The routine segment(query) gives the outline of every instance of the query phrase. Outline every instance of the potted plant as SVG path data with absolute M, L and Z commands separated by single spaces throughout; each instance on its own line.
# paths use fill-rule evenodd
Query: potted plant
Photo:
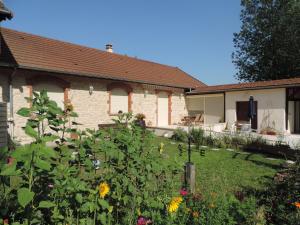
M 136 120 L 136 125 L 137 125 L 143 128 L 146 128 L 146 124 L 145 120 L 146 116 L 142 113 L 139 113 L 135 116 Z

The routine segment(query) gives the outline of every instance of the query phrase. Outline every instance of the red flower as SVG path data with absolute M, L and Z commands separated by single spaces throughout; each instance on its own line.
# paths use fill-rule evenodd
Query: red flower
M 189 193 L 188 192 L 187 190 L 183 188 L 183 189 L 180 190 L 180 194 L 181 196 L 185 196 Z
M 4 225 L 7 224 L 9 224 L 9 220 L 8 219 L 4 219 L 3 222 Z
M 7 163 L 8 165 L 12 165 L 14 160 L 12 157 L 8 157 L 7 159 Z

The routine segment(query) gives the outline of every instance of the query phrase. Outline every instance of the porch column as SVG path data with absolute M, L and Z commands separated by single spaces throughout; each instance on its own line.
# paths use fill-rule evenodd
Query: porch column
M 204 116 L 203 119 L 204 117 L 203 124 L 207 124 L 205 123 L 206 121 L 206 98 L 204 95 L 203 99 L 204 97 L 203 102 L 204 106 L 203 107 L 203 112 Z

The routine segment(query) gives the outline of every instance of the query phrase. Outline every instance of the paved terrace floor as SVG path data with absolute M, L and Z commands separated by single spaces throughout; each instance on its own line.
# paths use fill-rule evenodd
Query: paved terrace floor
M 249 137 L 256 138 L 261 137 L 271 144 L 275 144 L 277 142 L 288 144 L 291 148 L 296 149 L 300 149 L 300 136 L 299 134 L 295 134 L 273 135 L 264 135 L 253 132 L 233 132 L 228 130 L 222 131 L 213 131 L 211 130 L 209 125 L 205 127 L 201 126 L 194 126 L 190 127 L 181 125 L 167 125 L 169 126 L 149 127 L 148 126 L 149 129 L 154 131 L 156 135 L 160 136 L 171 137 L 175 129 L 180 128 L 186 131 L 187 131 L 193 127 L 196 128 L 200 128 L 204 129 L 206 134 L 212 133 L 214 136 L 233 135 L 247 136 Z

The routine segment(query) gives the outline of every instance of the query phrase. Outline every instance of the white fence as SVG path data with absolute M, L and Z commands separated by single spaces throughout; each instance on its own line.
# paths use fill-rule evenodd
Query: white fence
M 0 147 L 6 146 L 7 144 L 7 138 L 8 140 L 7 133 L 7 108 L 6 103 L 0 103 Z

